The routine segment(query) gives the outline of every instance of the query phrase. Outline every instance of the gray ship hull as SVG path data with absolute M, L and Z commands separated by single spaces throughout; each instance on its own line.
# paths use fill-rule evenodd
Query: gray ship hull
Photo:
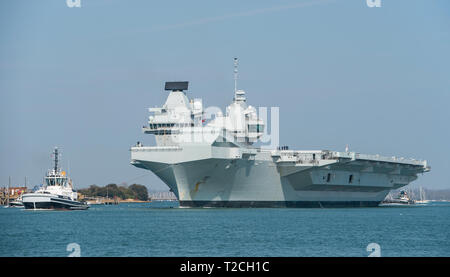
M 180 201 L 180 207 L 201 208 L 337 208 L 360 207 L 376 207 L 381 203 L 378 201 Z
M 417 178 L 416 174 L 422 170 L 420 166 L 397 164 L 390 162 L 360 160 L 354 159 L 336 159 L 317 161 L 309 164 L 279 160 L 277 162 L 269 151 L 261 151 L 251 157 L 242 152 L 239 158 L 231 159 L 217 158 L 213 157 L 191 161 L 183 161 L 183 151 L 158 151 L 156 147 L 147 152 L 141 148 L 132 153 L 132 164 L 138 167 L 153 171 L 158 177 L 166 183 L 179 199 L 181 207 L 315 207 L 319 208 L 334 207 L 376 207 L 383 201 L 390 190 L 406 185 Z M 175 160 L 171 163 L 164 163 L 153 161 L 151 159 L 166 160 Z M 209 153 L 217 156 L 214 149 Z

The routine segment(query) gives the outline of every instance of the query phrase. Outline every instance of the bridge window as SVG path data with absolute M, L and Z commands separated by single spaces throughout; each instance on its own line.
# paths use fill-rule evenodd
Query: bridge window
M 353 174 L 349 175 L 349 181 L 347 182 L 352 183 L 353 181 L 353 175 L 351 175 Z
M 250 125 L 249 123 L 248 127 L 248 131 L 251 132 L 263 132 L 264 128 L 264 125 L 256 124 L 252 124 Z
M 330 182 L 331 178 L 331 173 L 328 173 L 327 176 L 327 182 Z
M 265 125 L 259 125 L 258 123 L 257 128 L 257 132 L 263 132 L 264 126 Z

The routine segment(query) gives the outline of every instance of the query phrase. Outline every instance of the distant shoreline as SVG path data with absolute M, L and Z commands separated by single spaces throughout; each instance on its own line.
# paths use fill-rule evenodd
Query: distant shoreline
M 90 199 L 88 200 L 84 200 L 90 205 L 96 205 L 111 204 L 130 203 L 149 203 L 153 201 L 151 200 L 146 200 L 128 199 Z
M 153 201 L 151 200 L 143 200 L 127 199 L 123 199 L 125 200 L 120 200 L 117 202 L 122 203 L 148 203 Z

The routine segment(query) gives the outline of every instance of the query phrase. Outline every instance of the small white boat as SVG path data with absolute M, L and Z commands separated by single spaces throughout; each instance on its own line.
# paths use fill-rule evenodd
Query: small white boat
M 416 203 L 414 200 L 410 199 L 410 198 L 406 191 L 402 190 L 396 197 L 392 198 L 388 198 L 384 200 L 384 201 L 380 204 L 384 206 L 387 205 L 411 205 Z
M 9 206 L 12 207 L 17 207 L 21 208 L 24 207 L 23 202 L 22 196 L 24 195 L 20 195 L 16 200 L 9 202 Z

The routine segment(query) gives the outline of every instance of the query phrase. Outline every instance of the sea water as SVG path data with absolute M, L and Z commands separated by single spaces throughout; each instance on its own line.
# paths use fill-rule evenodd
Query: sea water
M 117 205 L 93 205 L 86 211 L 38 211 L 0 207 L 0 256 L 67 256 L 71 255 L 108 257 L 113 256 L 183 256 L 287 256 L 291 257 L 318 256 L 345 256 L 362 257 L 375 254 L 381 256 L 450 256 L 450 203 L 433 203 L 425 205 L 366 208 L 310 209 L 270 208 L 231 209 L 225 208 L 179 208 L 177 202 L 152 202 L 150 203 L 124 203 Z

